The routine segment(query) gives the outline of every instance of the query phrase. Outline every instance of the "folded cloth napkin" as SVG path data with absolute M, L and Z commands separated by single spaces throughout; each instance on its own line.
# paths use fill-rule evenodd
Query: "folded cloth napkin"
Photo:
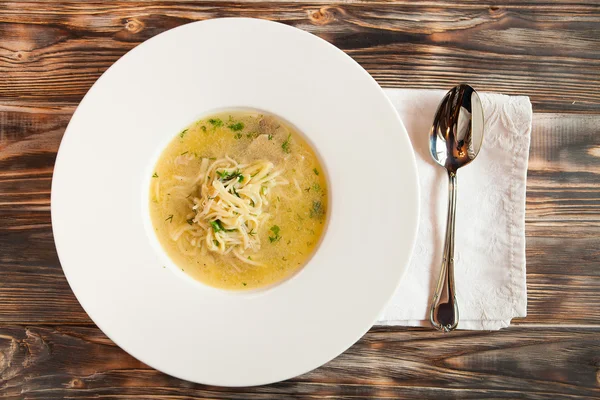
M 480 97 L 484 108 L 485 126 L 484 142 L 478 157 L 469 165 L 459 170 L 457 177 L 458 184 L 455 247 L 455 267 L 456 289 L 460 318 L 458 329 L 494 330 L 509 326 L 512 317 L 526 317 L 525 246 L 525 210 L 526 178 L 532 119 L 532 108 L 528 97 L 481 93 Z M 429 153 L 428 136 L 435 111 L 445 91 L 386 89 L 386 93 L 403 120 L 414 148 L 421 191 L 421 212 L 417 239 L 411 262 L 397 291 L 378 322 L 381 325 L 429 326 L 429 306 L 438 278 L 442 259 L 448 198 L 447 174 L 444 168 L 434 163 Z

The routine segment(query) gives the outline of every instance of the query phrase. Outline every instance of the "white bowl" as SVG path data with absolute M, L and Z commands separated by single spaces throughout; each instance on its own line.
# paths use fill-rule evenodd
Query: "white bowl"
M 402 122 L 377 83 L 350 57 L 320 38 L 289 26 L 261 20 L 234 18 L 196 22 L 164 32 L 130 51 L 105 72 L 85 96 L 68 126 L 57 157 L 52 186 L 52 222 L 57 249 L 66 277 L 84 309 L 109 338 L 139 360 L 170 375 L 199 383 L 227 386 L 259 385 L 287 379 L 316 368 L 342 353 L 370 328 L 394 292 L 408 264 L 416 234 L 418 217 L 418 186 L 413 152 Z M 265 110 L 288 120 L 306 136 L 321 156 L 329 181 L 330 205 L 328 226 L 318 251 L 299 274 L 270 289 L 238 294 L 212 289 L 192 281 L 175 269 L 164 268 L 163 255 L 148 231 L 148 187 L 153 165 L 164 146 L 184 127 L 211 110 L 241 107 Z

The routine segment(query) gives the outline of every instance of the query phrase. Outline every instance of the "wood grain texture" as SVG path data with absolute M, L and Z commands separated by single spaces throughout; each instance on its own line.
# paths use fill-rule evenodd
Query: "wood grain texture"
M 383 85 L 389 87 L 447 88 L 461 81 L 467 81 L 481 90 L 530 95 L 536 111 L 585 112 L 600 112 L 600 91 L 592 90 L 600 84 L 600 6 L 569 1 L 543 2 L 414 2 L 407 0 L 384 2 L 259 2 L 241 3 L 216 1 L 210 2 L 131 1 L 123 2 L 0 2 L 0 102 L 20 105 L 25 104 L 55 105 L 77 103 L 101 73 L 122 55 L 139 43 L 163 31 L 189 22 L 218 17 L 244 16 L 275 20 L 312 32 L 344 50 L 359 62 Z
M 232 389 L 198 385 L 176 379 L 155 371 L 129 356 L 117 347 L 95 327 L 8 326 L 0 329 L 0 399 L 86 399 L 90 398 L 149 399 L 190 399 L 201 398 L 224 399 L 289 399 L 352 399 L 367 398 L 390 399 L 479 399 L 483 398 L 584 399 L 600 397 L 598 382 L 600 378 L 600 328 L 511 328 L 496 332 L 458 332 L 448 336 L 422 329 L 375 328 L 342 355 L 319 369 L 285 382 L 261 387 Z

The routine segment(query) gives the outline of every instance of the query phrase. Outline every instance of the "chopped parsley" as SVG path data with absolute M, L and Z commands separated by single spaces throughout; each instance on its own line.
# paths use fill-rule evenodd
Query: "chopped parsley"
M 217 174 L 222 182 L 229 181 L 229 180 L 237 178 L 238 179 L 243 176 L 239 170 L 237 170 L 232 172 L 222 171 L 216 171 Z M 240 182 L 243 181 L 243 177 L 240 181 Z
M 239 122 L 232 124 L 228 125 L 228 128 L 235 132 L 240 131 L 244 129 L 244 123 L 240 122 Z
M 284 152 L 287 154 L 291 153 L 290 144 L 291 144 L 290 139 L 291 141 L 291 134 L 289 134 L 287 138 L 282 144 L 281 146 Z
M 238 133 L 233 137 L 236 139 L 241 139 L 243 135 L 241 134 L 243 133 Z
M 186 221 L 189 225 L 193 225 L 194 220 L 195 219 L 191 218 Z
M 213 240 L 214 245 L 218 247 L 219 246 L 219 242 L 217 240 Z
M 172 214 L 168 216 L 165 220 L 166 221 L 170 221 L 168 222 L 172 223 L 173 216 Z
M 244 282 L 242 282 L 243 286 L 247 286 L 248 285 Z
M 201 128 L 202 131 L 204 132 L 208 131 L 207 130 L 206 126 L 202 125 Z
M 321 202 L 319 201 L 313 201 L 313 204 L 311 209 L 310 210 L 310 217 L 313 218 L 319 218 L 323 216 L 325 210 L 324 210 Z
M 313 172 L 316 173 L 314 174 L 318 176 L 319 174 L 319 170 L 318 172 L 317 168 L 313 168 Z
M 224 231 L 222 230 L 224 230 L 221 224 L 221 221 L 219 220 L 214 220 L 216 221 L 211 221 L 210 223 L 212 227 L 214 232 Z
M 214 127 L 219 127 L 223 126 L 223 121 L 221 119 L 215 118 L 217 119 L 211 118 L 208 122 Z
M 158 178 L 159 177 L 157 173 L 155 171 L 154 174 L 153 173 L 152 178 Z
M 272 226 L 270 229 L 271 233 L 272 231 L 273 236 L 269 236 L 269 239 L 271 243 L 273 243 L 281 239 L 281 236 L 279 235 L 280 231 L 280 227 L 276 225 Z
M 273 139 L 273 135 L 271 134 L 268 135 L 268 140 L 272 140 Z
M 315 192 L 319 192 L 321 189 L 320 185 L 318 183 L 314 183 L 312 187 Z
M 188 151 L 186 151 L 182 153 L 179 155 L 183 155 L 188 154 Z
M 181 137 L 179 138 L 183 138 L 187 132 L 188 130 L 187 128 L 185 129 L 181 132 L 179 136 Z

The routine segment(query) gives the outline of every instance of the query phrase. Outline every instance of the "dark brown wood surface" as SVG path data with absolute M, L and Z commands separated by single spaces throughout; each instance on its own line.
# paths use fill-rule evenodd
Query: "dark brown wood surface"
M 600 398 L 600 3 L 572 1 L 409 1 L 392 0 L 337 2 L 162 2 L 0 2 L 0 399 L 110 398 L 176 399 L 357 398 Z M 362 340 L 338 358 L 319 369 L 289 381 L 258 388 L 228 389 L 191 384 L 156 372 L 123 352 L 99 331 L 78 304 L 63 275 L 54 247 L 50 217 L 50 189 L 54 160 L 62 136 L 75 107 L 95 80 L 118 58 L 139 43 L 167 29 L 196 20 L 227 16 L 248 16 L 280 21 L 312 32 L 342 48 L 366 68 L 384 87 L 445 88 L 465 80 L 481 90 L 530 95 L 535 110 L 528 177 L 526 226 L 527 254 L 528 315 L 500 332 L 459 332 L 444 336 L 424 329 L 373 328 Z

